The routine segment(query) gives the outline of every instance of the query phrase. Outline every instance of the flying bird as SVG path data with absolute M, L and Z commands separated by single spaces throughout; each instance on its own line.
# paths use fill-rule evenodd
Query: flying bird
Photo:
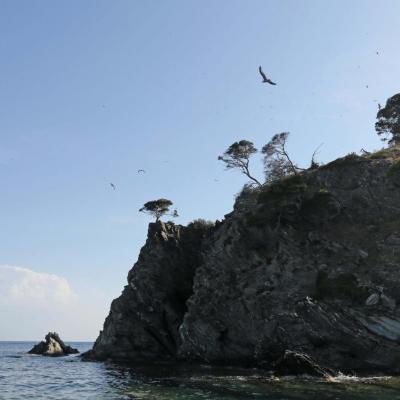
M 116 190 L 116 186 L 112 183 L 110 183 L 110 185 L 114 191 Z
M 142 169 L 140 169 L 136 172 L 139 173 L 146 173 L 146 171 Z
M 261 75 L 263 79 L 262 83 L 268 83 L 272 85 L 276 85 L 276 83 L 275 83 L 268 78 L 266 76 L 264 72 L 263 71 L 261 66 L 259 66 L 259 72 Z

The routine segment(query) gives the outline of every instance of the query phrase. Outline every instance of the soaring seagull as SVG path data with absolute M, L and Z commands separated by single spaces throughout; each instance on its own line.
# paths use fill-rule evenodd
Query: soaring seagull
M 116 190 L 116 186 L 112 183 L 110 183 L 110 185 L 113 189 L 115 191 Z
M 272 85 L 276 85 L 276 83 L 275 83 L 268 78 L 266 76 L 264 72 L 263 71 L 261 66 L 259 66 L 259 72 L 261 75 L 263 79 L 262 83 L 268 83 Z

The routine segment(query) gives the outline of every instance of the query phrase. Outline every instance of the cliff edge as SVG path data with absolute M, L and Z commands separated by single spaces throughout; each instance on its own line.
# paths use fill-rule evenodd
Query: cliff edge
M 303 354 L 317 364 L 344 372 L 365 372 L 400 373 L 400 150 L 393 148 L 365 156 L 350 155 L 314 170 L 310 170 L 256 190 L 244 190 L 237 199 L 233 211 L 213 227 L 203 224 L 191 224 L 186 227 L 163 222 L 150 224 L 147 241 L 128 277 L 128 283 L 121 296 L 112 303 L 111 311 L 93 348 L 85 357 L 94 360 L 108 359 L 129 361 L 180 360 L 223 364 L 259 366 L 271 369 L 287 354 Z

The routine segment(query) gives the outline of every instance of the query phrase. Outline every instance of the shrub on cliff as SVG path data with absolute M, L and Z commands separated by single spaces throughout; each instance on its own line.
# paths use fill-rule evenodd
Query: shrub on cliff
M 400 93 L 389 98 L 386 103 L 385 107 L 380 109 L 377 114 L 377 121 L 375 125 L 376 130 L 378 135 L 383 135 L 382 141 L 388 141 L 388 145 L 396 145 L 400 144 Z
M 140 211 L 151 215 L 156 218 L 157 223 L 163 215 L 168 215 L 174 217 L 178 217 L 178 213 L 176 209 L 171 213 L 169 208 L 174 204 L 170 200 L 162 198 L 160 199 L 146 202 L 143 207 L 138 210 Z
M 195 229 L 210 229 L 214 227 L 215 226 L 215 222 L 207 220 L 200 218 L 194 220 L 188 224 L 188 227 L 191 227 Z
M 286 148 L 286 143 L 289 136 L 289 132 L 283 132 L 273 136 L 271 140 L 267 144 L 263 146 L 262 151 L 264 155 L 264 171 L 267 182 L 277 181 L 288 175 L 296 174 L 299 168 L 293 163 L 288 154 Z

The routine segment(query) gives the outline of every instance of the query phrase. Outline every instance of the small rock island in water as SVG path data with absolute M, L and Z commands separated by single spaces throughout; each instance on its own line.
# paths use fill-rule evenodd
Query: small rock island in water
M 79 351 L 67 345 L 63 342 L 58 334 L 54 332 L 49 332 L 45 337 L 45 341 L 42 341 L 38 344 L 33 347 L 28 353 L 30 354 L 34 354 L 46 356 L 54 356 L 52 357 L 60 356 L 64 356 L 72 354 L 76 354 L 80 352 Z

